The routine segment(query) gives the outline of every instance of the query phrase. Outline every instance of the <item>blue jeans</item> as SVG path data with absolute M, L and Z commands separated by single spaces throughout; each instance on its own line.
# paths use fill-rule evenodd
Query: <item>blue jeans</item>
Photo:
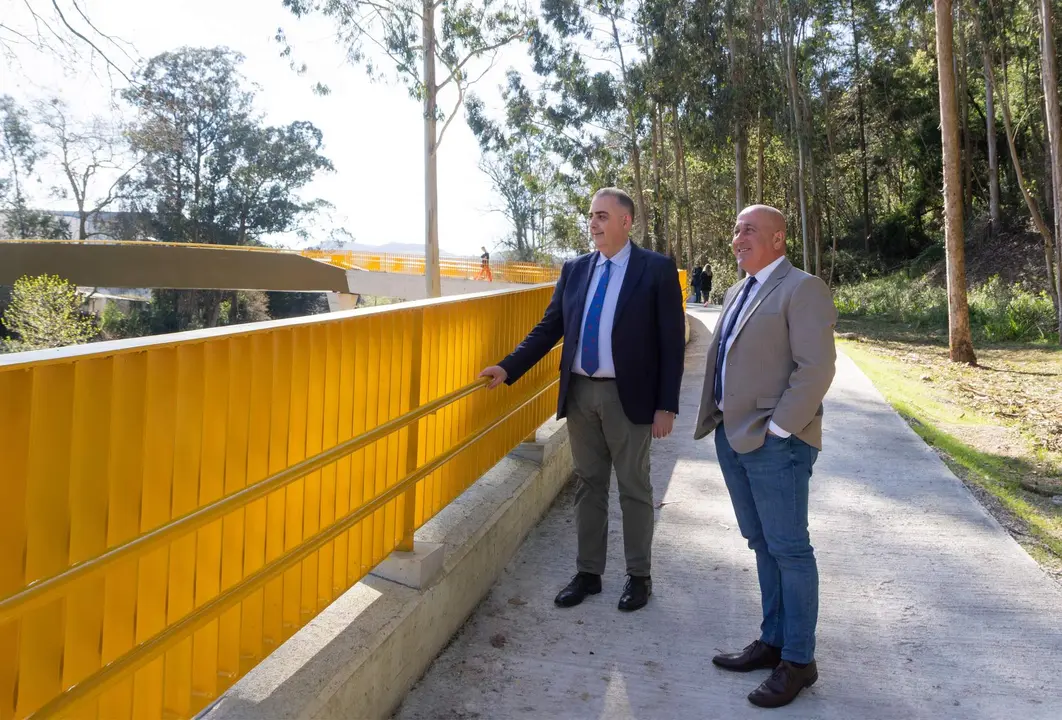
M 784 439 L 768 434 L 762 447 L 748 454 L 739 454 L 731 448 L 722 425 L 715 430 L 717 455 L 732 502 L 741 533 L 756 554 L 763 613 L 760 641 L 782 648 L 782 658 L 794 663 L 809 663 L 814 659 L 818 604 L 818 570 L 808 531 L 808 507 L 809 483 L 819 451 L 794 436 Z

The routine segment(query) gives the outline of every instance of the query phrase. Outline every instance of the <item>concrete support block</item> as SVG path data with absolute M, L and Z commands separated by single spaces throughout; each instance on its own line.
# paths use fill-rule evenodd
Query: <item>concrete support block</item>
M 565 421 L 553 419 L 540 426 L 534 433 L 510 452 L 509 457 L 525 459 L 541 465 L 547 462 L 550 456 L 555 452 L 560 443 L 558 430 L 564 426 Z
M 414 589 L 423 589 L 430 585 L 442 570 L 445 557 L 445 549 L 443 544 L 414 541 L 414 552 L 395 551 L 374 569 L 371 574 Z
M 337 293 L 331 292 L 327 294 L 327 298 L 330 312 L 335 312 L 355 309 L 359 298 L 359 294 L 349 293 Z

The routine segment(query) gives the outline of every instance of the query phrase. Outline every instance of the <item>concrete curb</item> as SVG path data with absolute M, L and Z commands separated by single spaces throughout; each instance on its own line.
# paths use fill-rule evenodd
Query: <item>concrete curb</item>
M 199 715 L 210 720 L 234 720 L 246 718 L 359 719 L 388 718 L 500 577 L 506 566 L 572 475 L 572 460 L 565 422 L 550 421 L 537 430 L 536 443 L 525 443 L 497 465 L 416 534 L 417 542 L 441 544 L 446 549 L 442 571 L 430 586 L 419 590 L 371 575 L 360 581 Z

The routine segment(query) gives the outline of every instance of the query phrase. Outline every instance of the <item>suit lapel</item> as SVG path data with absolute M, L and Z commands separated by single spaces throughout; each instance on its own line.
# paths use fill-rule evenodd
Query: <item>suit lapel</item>
M 641 277 L 646 265 L 645 255 L 641 249 L 631 241 L 631 250 L 623 282 L 617 302 L 614 319 L 614 326 L 620 317 L 626 303 L 630 298 Z
M 576 341 L 581 337 L 582 327 L 582 321 L 590 286 L 599 255 L 598 251 L 588 255 L 587 261 L 584 261 L 582 270 L 584 274 L 581 279 L 578 294 L 579 303 L 575 309 L 574 317 L 577 329 L 576 334 Z
M 788 273 L 792 268 L 792 264 L 786 259 L 779 265 L 764 284 L 755 297 L 752 304 L 739 320 L 738 324 L 733 332 L 732 336 L 735 341 L 750 318 L 756 311 L 762 303 L 781 283 Z

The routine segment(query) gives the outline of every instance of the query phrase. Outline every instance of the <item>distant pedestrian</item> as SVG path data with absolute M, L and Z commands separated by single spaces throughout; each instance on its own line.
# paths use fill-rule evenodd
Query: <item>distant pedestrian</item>
M 478 280 L 486 279 L 490 283 L 493 279 L 490 264 L 490 255 L 485 247 L 481 247 L 482 253 L 480 257 L 481 261 L 481 269 L 476 278 Z
M 703 276 L 703 268 L 699 266 L 696 266 L 693 271 L 691 283 L 691 287 L 694 298 L 694 302 L 701 303 L 702 286 Z
M 710 294 L 712 289 L 713 279 L 713 272 L 710 264 L 706 263 L 702 270 L 702 289 L 704 305 L 708 305 L 710 302 Z

